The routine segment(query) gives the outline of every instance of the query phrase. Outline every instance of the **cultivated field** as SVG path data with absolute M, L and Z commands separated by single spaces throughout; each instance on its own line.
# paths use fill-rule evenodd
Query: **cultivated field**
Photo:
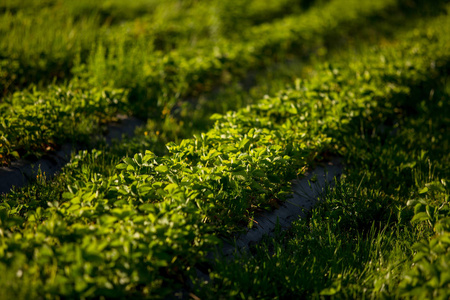
M 446 299 L 450 298 L 450 208 L 449 204 L 450 154 L 450 5 L 448 0 L 113 0 L 1 0 L 0 5 L 0 181 L 6 182 L 8 176 L 19 177 L 27 186 L 0 185 L 4 192 L 0 197 L 0 299 L 212 299 L 391 298 Z M 222 244 L 261 224 L 257 221 L 264 213 L 276 210 L 293 195 L 292 180 L 301 180 L 310 171 L 338 160 L 345 166 L 344 173 L 319 196 L 317 204 L 283 231 L 280 226 L 239 255 L 224 257 Z M 127 124 L 138 124 L 133 133 L 111 140 L 111 131 Z M 38 162 L 56 165 L 68 162 L 54 174 L 42 171 Z M 318 178 L 310 177 L 309 183 L 313 189 Z

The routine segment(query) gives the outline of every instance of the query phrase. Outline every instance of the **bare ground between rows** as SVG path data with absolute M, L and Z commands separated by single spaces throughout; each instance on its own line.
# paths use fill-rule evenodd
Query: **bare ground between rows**
M 273 211 L 262 213 L 256 217 L 253 227 L 242 234 L 235 237 L 233 243 L 229 243 L 225 242 L 222 251 L 225 256 L 232 257 L 236 256 L 248 251 L 252 245 L 258 243 L 264 235 L 271 235 L 277 227 L 282 230 L 288 229 L 294 221 L 306 216 L 305 213 L 312 209 L 314 205 L 318 202 L 319 196 L 326 191 L 326 189 L 333 186 L 334 180 L 339 178 L 343 174 L 344 167 L 340 158 L 336 157 L 312 170 L 307 172 L 303 178 L 292 181 L 292 196 L 283 203 L 280 207 Z
M 293 222 L 303 217 L 316 205 L 320 197 L 328 188 L 333 187 L 336 179 L 337 181 L 344 172 L 344 166 L 340 157 L 335 157 L 330 160 L 323 163 L 312 170 L 305 173 L 303 177 L 292 181 L 292 196 L 288 199 L 277 209 L 272 211 L 259 214 L 255 219 L 255 225 L 250 229 L 243 233 L 237 235 L 233 238 L 233 242 L 224 241 L 222 247 L 218 248 L 215 253 L 211 252 L 206 256 L 209 262 L 202 266 L 197 266 L 196 271 L 198 280 L 208 283 L 212 281 L 209 275 L 210 268 L 214 268 L 214 262 L 217 257 L 220 257 L 231 260 L 247 253 L 266 236 L 272 236 L 277 229 L 286 230 L 290 228 Z M 174 293 L 169 299 L 190 299 L 194 298 L 192 293 L 185 289 L 181 289 Z M 191 289 L 194 288 L 194 283 L 189 282 Z

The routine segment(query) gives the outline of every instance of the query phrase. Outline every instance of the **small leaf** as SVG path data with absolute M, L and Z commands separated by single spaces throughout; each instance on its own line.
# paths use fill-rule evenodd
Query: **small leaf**
M 130 158 L 129 157 L 125 157 L 123 160 L 126 164 L 130 165 L 134 165 L 134 161 Z
M 419 189 L 419 194 L 423 194 L 428 192 L 428 188 L 426 187 L 422 188 L 420 191 Z
M 214 114 L 209 118 L 212 120 L 219 120 L 223 118 L 223 116 L 219 114 L 216 113 Z
M 429 219 L 428 214 L 425 212 L 421 212 L 417 214 L 416 214 L 411 221 L 412 222 L 418 222 L 422 221 L 427 220 Z
M 164 165 L 160 165 L 156 167 L 155 170 L 156 171 L 160 173 L 167 173 L 168 171 L 168 167 Z
M 116 168 L 120 170 L 125 169 L 127 168 L 127 164 L 121 163 L 117 165 Z
M 146 203 L 139 206 L 140 211 L 141 210 L 146 211 L 150 211 L 154 210 L 154 204 L 148 203 Z

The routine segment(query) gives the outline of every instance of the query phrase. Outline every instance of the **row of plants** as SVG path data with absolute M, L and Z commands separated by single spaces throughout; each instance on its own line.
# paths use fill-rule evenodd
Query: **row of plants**
M 101 125 L 111 121 L 124 108 L 126 101 L 126 92 L 122 90 L 104 88 L 100 90 L 94 88 L 86 89 L 74 86 L 62 87 L 53 86 L 49 91 L 43 92 L 36 91 L 16 93 L 0 104 L 0 114 L 5 117 L 1 119 L 0 126 L 0 165 L 6 164 L 13 158 L 31 158 L 32 154 L 52 151 L 64 142 L 70 141 L 78 146 L 87 145 L 89 140 L 101 129 Z
M 87 1 L 5 1 L 0 4 L 0 32 L 2 37 L 0 41 L 0 91 L 3 96 L 17 89 L 34 84 L 48 84 L 55 78 L 59 80 L 73 76 L 71 71 L 79 58 L 84 64 L 95 45 L 101 44 L 113 47 L 117 39 L 126 40 L 128 44 L 134 44 L 136 39 L 145 44 L 145 52 L 162 51 L 166 52 L 179 47 L 191 47 L 199 41 L 207 39 L 216 39 L 226 35 L 231 31 L 230 24 L 236 25 L 240 24 L 244 27 L 251 26 L 260 22 L 269 22 L 274 19 L 289 14 L 301 12 L 306 4 L 314 1 L 300 1 L 286 0 L 275 3 L 268 1 L 240 1 L 240 8 L 245 9 L 248 15 L 239 14 L 239 11 L 232 9 L 234 1 L 138 1 L 128 2 L 113 0 L 91 2 Z
M 243 76 L 248 70 L 286 56 L 289 51 L 300 57 L 312 49 L 323 46 L 328 36 L 342 36 L 364 23 L 367 16 L 373 16 L 386 10 L 401 9 L 401 5 L 388 1 L 361 4 L 355 3 L 346 7 L 345 12 L 339 11 L 340 1 L 332 1 L 323 8 L 313 8 L 308 12 L 299 16 L 287 17 L 273 23 L 263 24 L 249 29 L 247 37 L 236 43 L 229 40 L 222 40 L 215 46 L 209 44 L 200 47 L 195 51 L 176 49 L 168 53 L 147 51 L 147 43 L 136 42 L 132 47 L 118 37 L 116 46 L 104 47 L 100 46 L 90 57 L 88 63 L 79 65 L 74 71 L 77 77 L 68 87 L 49 88 L 48 95 L 42 96 L 46 92 L 21 92 L 8 98 L 17 99 L 34 97 L 35 101 L 26 102 L 6 99 L 3 109 L 4 120 L 23 118 L 31 121 L 26 125 L 35 128 L 41 126 L 32 122 L 39 120 L 30 116 L 25 116 L 26 112 L 40 110 L 35 106 L 46 106 L 50 99 L 58 99 L 58 95 L 52 95 L 54 89 L 70 90 L 74 86 L 89 90 L 92 86 L 99 87 L 117 86 L 127 90 L 127 98 L 119 100 L 122 113 L 132 112 L 142 116 L 167 116 L 182 99 L 210 90 L 218 84 L 232 81 L 233 76 Z M 49 133 L 46 128 L 47 136 L 53 137 L 46 140 L 28 139 L 14 132 L 11 126 L 3 126 L 2 131 L 2 162 L 7 163 L 18 156 L 29 155 L 39 155 L 52 148 L 39 146 L 52 144 L 53 140 L 63 141 L 72 139 L 73 135 L 66 135 L 67 131 L 78 133 L 71 128 Z M 252 40 L 253 36 L 264 36 L 264 39 Z M 116 112 L 116 104 L 112 103 L 111 112 Z M 83 139 L 84 130 L 80 130 L 80 138 Z M 55 116 L 59 119 L 65 119 L 65 115 Z M 25 108 L 30 104 L 34 108 Z
M 335 65 L 323 65 L 320 78 L 305 82 L 298 81 L 293 88 L 279 92 L 275 97 L 266 97 L 254 105 L 223 115 L 212 115 L 212 119 L 217 120 L 214 128 L 205 133 L 180 142 L 167 144 L 168 154 L 163 157 L 153 157 L 153 153 L 139 154 L 132 158 L 128 158 L 117 168 L 124 171 L 117 175 L 119 179 L 113 189 L 119 192 L 112 198 L 120 198 L 121 189 L 127 202 L 152 199 L 162 201 L 158 194 L 138 193 L 140 187 L 176 185 L 181 185 L 188 195 L 192 187 L 198 185 L 194 190 L 194 198 L 206 199 L 210 196 L 219 210 L 225 209 L 224 214 L 217 214 L 216 221 L 210 216 L 206 221 L 214 223 L 236 223 L 235 216 L 243 216 L 252 207 L 257 207 L 271 199 L 283 199 L 283 194 L 289 192 L 288 181 L 319 153 L 330 148 L 331 141 L 345 130 L 346 124 L 356 117 L 368 117 L 381 100 L 389 103 L 391 97 L 410 93 L 410 87 L 438 77 L 447 71 L 448 61 L 448 51 L 443 47 L 447 42 L 445 37 L 438 39 L 445 31 L 435 32 L 436 28 L 443 26 L 449 21 L 441 17 L 429 31 L 411 34 L 407 43 L 395 48 L 384 49 L 383 57 L 369 53 L 346 65 L 345 69 Z M 196 203 L 201 210 L 204 203 Z
M 101 41 L 105 44 L 109 42 L 109 37 L 119 35 L 126 36 L 129 40 L 138 38 L 141 27 L 145 25 L 158 27 L 160 23 L 174 23 L 178 18 L 180 23 L 185 22 L 184 13 L 191 5 L 183 1 L 135 1 L 131 2 L 115 1 L 96 1 L 95 3 L 87 1 L 5 1 L 1 3 L 0 30 L 2 37 L 0 43 L 1 63 L 2 69 L 1 76 L 1 86 L 2 94 L 6 95 L 16 90 L 34 84 L 49 84 L 55 79 L 71 78 L 71 70 L 78 59 L 85 62 L 93 46 Z M 153 40 L 150 35 L 144 38 L 152 40 L 147 44 L 152 44 Z M 154 34 L 159 35 L 156 27 Z M 140 21 L 145 17 L 149 19 Z
M 347 166 L 345 174 L 320 200 L 307 217 L 296 221 L 288 231 L 280 231 L 235 260 L 219 258 L 210 270 L 210 283 L 197 281 L 196 294 L 199 298 L 232 299 L 267 298 L 300 298 L 405 299 L 447 299 L 450 295 L 450 270 L 448 264 L 450 251 L 449 202 L 450 155 L 449 134 L 450 92 L 447 54 L 447 64 L 438 77 L 433 77 L 414 83 L 406 93 L 399 93 L 387 102 L 380 101 L 370 114 L 357 117 L 343 127 L 337 139 L 342 147 L 339 151 Z M 418 47 L 412 47 L 412 51 L 420 51 Z
M 98 85 L 107 84 L 117 87 L 127 87 L 130 91 L 130 101 L 133 112 L 139 115 L 144 112 L 145 116 L 159 115 L 162 111 L 171 109 L 186 98 L 198 96 L 199 93 L 211 90 L 218 85 L 230 83 L 235 78 L 241 78 L 251 71 L 288 58 L 290 53 L 296 56 L 308 55 L 324 46 L 326 38 L 334 35 L 337 39 L 348 34 L 351 30 L 367 23 L 368 18 L 394 8 L 400 9 L 399 3 L 389 0 L 378 2 L 345 2 L 345 10 L 342 0 L 337 0 L 310 9 L 304 13 L 287 17 L 271 22 L 243 29 L 241 35 L 234 39 L 220 38 L 208 39 L 192 48 L 188 47 L 177 48 L 169 52 L 145 52 L 145 45 L 136 44 L 129 47 L 120 39 L 112 46 L 108 48 L 108 55 L 105 55 L 105 48 L 101 46 L 90 56 L 91 60 L 76 70 L 75 75 L 82 77 L 87 76 L 92 83 Z
M 149 151 L 123 160 L 112 175 L 89 174 L 82 180 L 71 182 L 62 200 L 45 203 L 25 203 L 6 197 L 1 210 L 2 241 L 1 248 L 2 274 L 13 274 L 14 278 L 3 280 L 13 295 L 20 289 L 27 297 L 35 293 L 47 297 L 58 295 L 70 297 L 123 296 L 160 296 L 173 292 L 176 286 L 188 286 L 184 276 L 193 273 L 193 267 L 204 259 L 203 254 L 217 242 L 213 235 L 229 233 L 238 229 L 238 225 L 251 224 L 254 212 L 258 209 L 271 207 L 290 193 L 290 180 L 301 174 L 314 158 L 325 150 L 337 151 L 341 145 L 335 138 L 353 121 L 371 117 L 377 107 L 388 107 L 397 97 L 411 95 L 411 88 L 437 79 L 448 71 L 448 18 L 442 17 L 412 32 L 397 45 L 372 50 L 349 62 L 321 65 L 317 76 L 307 81 L 298 81 L 294 87 L 235 112 L 213 116 L 217 121 L 213 129 L 201 135 L 175 143 L 168 144 L 169 152 L 167 156 L 159 157 Z
M 355 168 L 322 197 L 320 202 L 306 218 L 296 221 L 287 232 L 275 232 L 275 237 L 266 239 L 247 253 L 234 260 L 220 258 L 215 261 L 214 267 L 209 266 L 211 282 L 198 281 L 195 289 L 197 297 L 209 299 L 290 298 L 294 297 L 311 298 L 336 298 L 445 299 L 449 297 L 449 221 L 449 207 L 448 172 L 429 171 L 430 159 L 436 159 L 431 166 L 441 168 L 448 163 L 449 157 L 432 157 L 422 149 L 416 149 L 424 152 L 401 157 L 417 165 L 403 169 L 402 176 L 396 177 L 395 185 L 403 185 L 409 196 L 390 192 L 382 188 L 390 183 L 386 178 L 381 178 L 369 168 Z M 389 159 L 398 155 L 396 147 L 400 142 L 391 142 L 376 154 L 383 154 Z M 387 173 L 401 166 L 393 164 L 385 164 Z M 369 154 L 364 150 L 360 150 L 359 157 Z M 415 180 L 414 184 L 410 185 L 410 180 Z

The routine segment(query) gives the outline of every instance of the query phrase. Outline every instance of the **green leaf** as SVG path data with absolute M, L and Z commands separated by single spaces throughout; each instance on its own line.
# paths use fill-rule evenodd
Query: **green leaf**
M 140 211 L 141 210 L 146 211 L 153 211 L 154 209 L 154 204 L 148 203 L 146 203 L 139 206 Z
M 146 150 L 145 153 L 143 160 L 145 162 L 147 162 L 155 158 L 156 156 L 153 152 Z
M 426 201 L 422 199 L 411 199 L 407 201 L 407 206 L 411 206 L 412 207 L 418 204 L 425 204 L 426 206 Z
M 127 168 L 127 164 L 121 163 L 117 165 L 116 168 L 120 170 L 126 169 Z
M 170 192 L 172 192 L 178 188 L 178 185 L 175 183 L 170 183 L 172 184 L 169 184 L 163 189 Z
M 429 189 L 426 187 L 422 188 L 420 191 L 419 189 L 419 194 L 423 194 L 428 192 Z
M 221 120 L 223 117 L 223 115 L 215 113 L 209 118 L 212 120 Z
M 62 198 L 65 199 L 71 199 L 75 196 L 71 193 L 69 192 L 64 192 L 62 195 Z
M 156 167 L 155 170 L 156 171 L 160 173 L 167 173 L 169 169 L 168 168 L 168 167 L 164 165 L 160 165 Z
M 411 222 L 420 222 L 426 220 L 430 219 L 429 218 L 428 214 L 425 212 L 421 212 L 417 214 L 412 218 Z
M 102 225 L 108 225 L 113 223 L 118 220 L 118 218 L 114 216 L 110 215 L 104 215 L 100 217 L 100 221 Z
M 142 154 L 140 153 L 136 154 L 135 153 L 134 158 L 135 162 L 137 162 L 137 164 L 142 165 L 143 161 L 142 158 Z

